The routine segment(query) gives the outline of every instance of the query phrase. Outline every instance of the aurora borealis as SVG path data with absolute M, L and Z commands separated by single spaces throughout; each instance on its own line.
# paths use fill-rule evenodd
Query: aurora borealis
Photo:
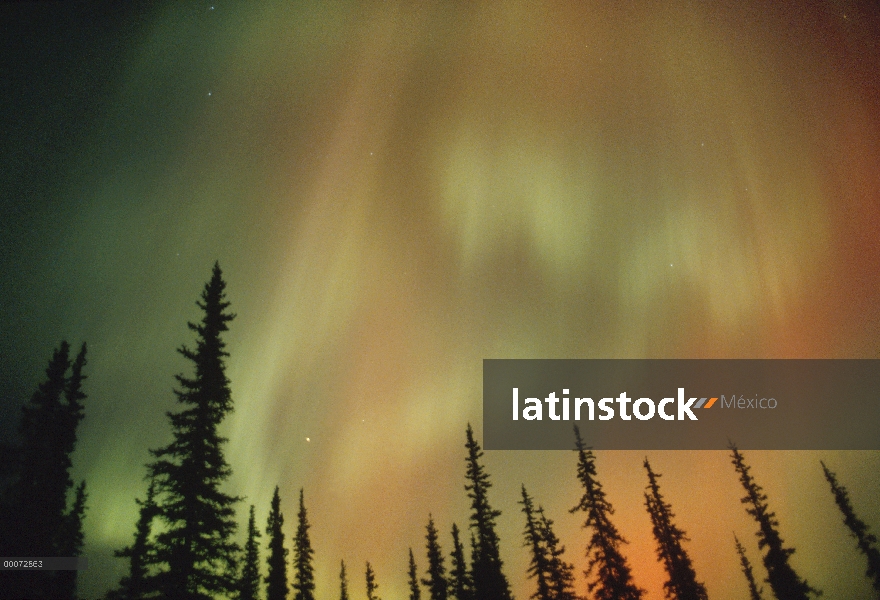
M 2 435 L 7 435 L 60 339 L 89 344 L 86 416 L 80 430 L 74 477 L 87 480 L 86 552 L 90 567 L 80 575 L 80 593 L 92 598 L 116 583 L 125 563 L 111 553 L 131 541 L 149 451 L 168 442 L 173 376 L 187 365 L 174 349 L 193 340 L 185 322 L 199 317 L 195 302 L 215 259 L 223 268 L 235 319 L 226 338 L 235 412 L 225 425 L 232 492 L 241 495 L 240 527 L 252 502 L 264 526 L 273 488 L 280 484 L 288 537 L 293 534 L 296 494 L 304 487 L 315 549 L 318 597 L 336 598 L 339 559 L 346 559 L 353 598 L 363 598 L 363 562 L 372 562 L 385 600 L 405 597 L 408 546 L 424 570 L 424 529 L 431 512 L 448 554 L 451 523 L 467 526 L 463 436 L 468 421 L 480 432 L 483 358 L 878 358 L 880 342 L 880 19 L 869 3 L 673 2 L 656 4 L 582 2 L 217 2 L 100 5 L 5 4 L 0 117 L 0 327 Z M 850 490 L 854 507 L 877 535 L 880 527 L 880 452 L 745 452 L 795 554 L 794 567 L 829 599 L 867 596 L 864 561 L 843 527 L 818 463 L 822 458 Z M 712 599 L 746 595 L 732 539 L 735 531 L 762 579 L 765 575 L 734 471 L 726 453 L 649 452 Z M 579 497 L 572 452 L 486 452 L 507 575 L 519 600 L 531 595 L 518 501 L 521 482 L 547 511 L 580 574 L 586 537 L 579 515 L 567 514 Z M 663 581 L 643 503 L 643 452 L 599 452 L 598 473 L 613 504 L 637 583 L 659 600 Z

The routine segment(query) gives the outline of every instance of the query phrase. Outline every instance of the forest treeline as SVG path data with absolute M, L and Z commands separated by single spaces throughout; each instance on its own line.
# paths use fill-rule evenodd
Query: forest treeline
M 189 375 L 176 375 L 179 411 L 167 413 L 173 439 L 167 446 L 150 450 L 144 497 L 135 500 L 139 508 L 131 544 L 116 551 L 116 556 L 128 562 L 125 576 L 104 596 L 104 600 L 232 598 L 238 600 L 315 600 L 314 553 L 304 489 L 300 489 L 292 536 L 287 539 L 279 489 L 276 485 L 265 526 L 257 523 L 255 505 L 248 505 L 245 545 L 237 543 L 237 511 L 243 500 L 222 490 L 231 473 L 218 427 L 233 408 L 223 335 L 235 315 L 230 313 L 221 270 L 217 263 L 197 303 L 202 313 L 201 321 L 187 325 L 195 335 L 195 345 L 177 350 L 193 367 Z M 22 409 L 17 444 L 3 444 L 0 467 L 0 557 L 78 556 L 84 547 L 83 522 L 88 500 L 85 481 L 75 483 L 70 475 L 77 428 L 85 413 L 86 345 L 74 357 L 66 341 L 51 356 L 44 380 Z M 523 544 L 530 556 L 528 576 L 534 583 L 533 600 L 637 600 L 647 593 L 636 585 L 625 552 L 626 541 L 613 522 L 614 510 L 601 484 L 594 455 L 575 426 L 576 476 L 583 494 L 569 512 L 581 516 L 587 535 L 584 590 L 577 590 L 574 565 L 554 531 L 554 522 L 523 484 L 519 501 L 523 519 Z M 465 433 L 465 490 L 470 501 L 469 523 L 461 528 L 454 522 L 449 527 L 451 546 L 443 547 L 440 530 L 429 513 L 422 549 L 408 548 L 407 580 L 410 600 L 514 600 L 500 554 L 496 522 L 501 513 L 489 502 L 490 476 L 484 467 L 481 447 L 469 424 Z M 757 550 L 766 577 L 758 575 L 740 538 L 732 535 L 743 575 L 742 590 L 752 599 L 804 600 L 822 594 L 796 572 L 789 560 L 795 549 L 784 543 L 777 520 L 741 451 L 731 444 L 730 459 L 744 491 L 741 502 L 754 521 Z M 661 491 L 660 477 L 645 458 L 644 506 L 650 517 L 657 558 L 665 570 L 664 596 L 672 600 L 704 600 L 709 597 L 688 553 L 686 535 Z M 4 571 L 0 577 L 0 598 L 75 600 L 77 571 Z M 855 512 L 847 490 L 823 462 L 821 467 L 844 524 L 867 564 L 865 574 L 880 599 L 880 552 L 877 539 Z M 369 600 L 380 600 L 379 576 L 368 561 L 363 568 L 363 590 Z M 338 599 L 356 598 L 345 561 L 340 559 Z

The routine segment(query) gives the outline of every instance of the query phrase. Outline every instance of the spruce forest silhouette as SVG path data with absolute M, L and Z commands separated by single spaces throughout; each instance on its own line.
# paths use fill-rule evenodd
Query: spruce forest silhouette
M 113 600 L 232 598 L 238 600 L 315 600 L 316 581 L 305 488 L 300 489 L 293 532 L 285 533 L 279 488 L 275 486 L 265 527 L 256 521 L 256 506 L 241 507 L 242 500 L 222 490 L 231 473 L 218 427 L 233 409 L 223 336 L 233 319 L 220 266 L 216 263 L 197 303 L 202 319 L 187 326 L 195 335 L 195 345 L 177 350 L 191 365 L 192 373 L 175 375 L 178 411 L 167 413 L 173 439 L 167 446 L 149 451 L 152 459 L 146 466 L 144 496 L 134 500 L 139 508 L 130 544 L 114 553 L 127 563 L 127 573 L 103 598 Z M 71 479 L 77 427 L 86 413 L 86 344 L 73 358 L 66 340 L 52 354 L 43 381 L 22 409 L 16 444 L 3 444 L 0 477 L 0 557 L 78 556 L 84 545 L 83 519 L 89 506 L 85 483 Z M 626 554 L 627 542 L 613 522 L 615 512 L 602 486 L 596 455 L 574 427 L 575 475 L 583 493 L 569 512 L 582 518 L 587 540 L 574 556 L 587 558 L 582 565 L 570 558 L 554 531 L 554 523 L 537 500 L 521 487 L 522 543 L 530 558 L 527 574 L 533 585 L 532 600 L 639 600 L 647 593 L 636 585 Z M 428 513 L 423 546 L 409 544 L 406 573 L 381 575 L 406 580 L 411 600 L 514 600 L 500 551 L 496 522 L 501 513 L 490 501 L 491 478 L 483 463 L 483 451 L 469 423 L 465 431 L 464 490 L 471 504 L 467 528 L 454 523 L 439 526 Z M 804 600 L 822 594 L 797 573 L 788 559 L 796 550 L 783 542 L 779 523 L 742 452 L 732 443 L 729 457 L 746 495 L 739 499 L 754 522 L 757 545 L 747 548 L 735 532 L 733 540 L 742 573 L 739 592 L 752 599 Z M 664 597 L 675 600 L 706 600 L 709 596 L 687 551 L 688 538 L 661 490 L 660 477 L 645 457 L 644 505 L 650 517 L 657 559 L 665 571 Z M 5 571 L 0 578 L 0 598 L 71 600 L 76 599 L 77 571 Z M 846 488 L 822 461 L 821 466 L 844 525 L 866 563 L 865 576 L 880 599 L 880 552 L 877 539 L 856 513 Z M 380 576 L 367 561 L 361 586 L 350 581 L 345 561 L 340 560 L 339 591 L 324 591 L 345 600 L 365 594 L 369 600 L 380 600 Z M 246 515 L 245 544 L 237 543 L 240 511 Z M 762 578 L 748 556 L 756 552 L 766 576 Z M 448 547 L 441 531 L 450 531 Z

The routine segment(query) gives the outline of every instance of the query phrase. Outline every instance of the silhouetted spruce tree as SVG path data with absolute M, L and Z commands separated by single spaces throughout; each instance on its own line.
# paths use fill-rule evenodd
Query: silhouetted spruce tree
M 381 600 L 381 598 L 375 594 L 378 588 L 378 584 L 376 581 L 375 573 L 368 561 L 366 564 L 366 573 L 365 573 L 367 597 L 368 600 Z
M 450 594 L 457 600 L 472 600 L 472 584 L 466 560 L 464 554 L 464 549 L 460 539 L 460 531 L 454 522 L 451 530 L 453 541 L 453 549 L 451 555 L 451 565 L 449 587 Z
M 857 517 L 851 504 L 846 487 L 841 485 L 837 482 L 836 475 L 828 469 L 824 462 L 820 461 L 825 476 L 830 485 L 835 501 L 843 515 L 843 521 L 850 533 L 856 540 L 858 550 L 867 558 L 867 566 L 866 577 L 871 581 L 875 592 L 880 592 L 880 552 L 877 547 L 877 538 L 869 532 L 867 525 Z
M 696 575 L 690 557 L 682 546 L 682 541 L 689 541 L 684 532 L 672 522 L 674 515 L 670 504 L 666 502 L 660 492 L 657 480 L 661 475 L 654 473 L 646 457 L 643 464 L 647 472 L 649 481 L 645 495 L 646 506 L 652 523 L 652 531 L 658 546 L 657 551 L 658 560 L 663 563 L 669 578 L 664 584 L 665 593 L 667 598 L 678 600 L 707 600 L 708 596 L 705 586 L 696 580 Z
M 64 453 L 66 460 L 64 465 L 66 472 L 65 491 L 74 485 L 69 473 L 72 466 L 72 455 L 75 449 L 77 438 L 76 432 L 79 424 L 84 417 L 84 403 L 86 395 L 81 388 L 86 376 L 81 372 L 86 363 L 86 344 L 84 343 L 71 366 L 71 373 L 65 389 L 65 402 L 62 413 L 64 425 L 60 428 Z M 68 512 L 64 514 L 62 524 L 55 541 L 56 550 L 59 556 L 77 556 L 81 554 L 84 542 L 83 521 L 85 515 L 87 495 L 85 491 L 86 483 L 82 480 L 75 490 L 73 504 Z M 57 571 L 55 590 L 53 597 L 59 599 L 75 599 L 78 571 Z
M 531 559 L 529 567 L 527 571 L 528 577 L 536 579 L 537 589 L 530 597 L 536 600 L 551 600 L 551 596 L 548 578 L 550 568 L 549 563 L 550 561 L 546 544 L 535 518 L 535 511 L 532 498 L 528 495 L 524 483 L 521 488 L 522 499 L 519 503 L 523 505 L 523 512 L 526 518 L 526 526 L 524 532 L 525 541 L 524 545 L 530 549 Z
M 59 348 L 55 349 L 46 371 L 46 380 L 40 384 L 28 403 L 22 407 L 22 417 L 19 423 L 20 445 L 8 447 L 9 458 L 15 463 L 10 466 L 10 484 L 3 499 L 5 505 L 0 513 L 0 546 L 3 556 L 52 556 L 54 533 L 61 525 L 67 499 L 60 494 L 39 493 L 42 487 L 48 492 L 60 488 L 66 493 L 65 482 L 69 476 L 63 470 L 63 447 L 57 434 L 62 424 L 63 404 L 62 400 L 67 382 L 66 373 L 70 367 L 69 344 L 63 340 Z M 62 458 L 61 462 L 50 462 L 54 459 Z
M 70 473 L 76 441 L 76 429 L 83 416 L 83 401 L 86 397 L 81 388 L 85 377 L 82 371 L 86 363 L 86 344 L 82 346 L 74 361 L 70 361 L 70 345 L 64 340 L 55 350 L 46 370 L 46 379 L 22 408 L 22 417 L 19 425 L 20 445 L 6 446 L 5 453 L 12 463 L 5 467 L 4 495 L 0 509 L 0 556 L 65 556 L 64 552 L 75 546 L 83 530 L 75 528 L 78 511 L 84 514 L 85 504 L 78 508 L 76 494 L 73 507 L 68 511 L 68 493 L 74 485 Z M 71 587 L 66 577 L 53 572 L 9 572 L 3 576 L 4 591 L 12 597 L 45 598 L 68 597 Z
M 133 544 L 115 552 L 115 556 L 129 558 L 129 572 L 120 582 L 118 593 L 114 597 L 129 600 L 137 600 L 155 591 L 155 583 L 149 572 L 148 565 L 154 562 L 151 557 L 153 551 L 150 539 L 153 520 L 158 516 L 158 508 L 155 502 L 155 482 L 151 479 L 147 492 L 146 499 L 142 501 L 136 498 L 136 502 L 140 507 Z
M 422 584 L 428 587 L 431 600 L 446 600 L 447 596 L 447 587 L 448 583 L 445 570 L 444 559 L 440 545 L 438 533 L 431 515 L 429 515 L 429 521 L 426 528 L 426 546 L 428 562 L 428 567 L 426 573 L 428 577 L 422 579 Z
M 526 519 L 526 527 L 524 531 L 525 545 L 530 548 L 532 557 L 528 572 L 529 578 L 536 578 L 537 590 L 531 597 L 537 600 L 577 600 L 574 588 L 573 566 L 562 559 L 564 550 L 552 529 L 552 521 L 546 517 L 542 507 L 535 508 L 533 501 L 523 485 L 521 502 Z
M 284 546 L 283 526 L 284 520 L 280 507 L 280 500 L 279 489 L 276 485 L 271 503 L 266 532 L 269 539 L 269 554 L 267 558 L 268 573 L 265 579 L 267 594 L 267 600 L 286 600 L 288 596 L 288 584 L 286 566 L 288 551 Z
M 71 375 L 65 388 L 65 402 L 62 413 L 64 421 L 64 426 L 60 428 L 62 439 L 63 454 L 67 457 L 63 465 L 67 472 L 65 489 L 70 489 L 73 484 L 69 471 L 72 465 L 72 455 L 75 449 L 77 438 L 76 432 L 79 424 L 84 417 L 84 406 L 83 402 L 87 397 L 82 388 L 83 383 L 87 377 L 83 374 L 82 370 L 86 364 L 86 358 L 87 348 L 84 342 L 77 356 L 71 364 Z
M 255 506 L 250 504 L 247 539 L 244 549 L 244 558 L 241 576 L 239 586 L 238 600 L 256 600 L 259 596 L 260 579 L 259 566 L 259 545 L 258 538 L 262 536 L 256 525 L 255 512 Z
M 192 600 L 234 594 L 237 586 L 237 558 L 241 550 L 233 538 L 236 531 L 235 506 L 240 499 L 222 492 L 220 486 L 232 473 L 221 448 L 226 440 L 218 434 L 218 426 L 234 408 L 225 369 L 225 344 L 222 337 L 234 315 L 226 311 L 230 303 L 225 301 L 225 284 L 219 264 L 215 263 L 210 281 L 206 285 L 197 304 L 204 314 L 200 323 L 188 323 L 189 329 L 196 333 L 196 346 L 194 351 L 183 345 L 177 352 L 193 363 L 195 374 L 191 377 L 176 375 L 179 388 L 174 391 L 183 409 L 178 413 L 167 412 L 172 427 L 173 441 L 167 446 L 150 452 L 155 460 L 149 466 L 149 474 L 155 480 L 159 521 L 164 525 L 154 539 L 158 589 L 168 598 Z
M 644 592 L 634 584 L 629 565 L 619 549 L 621 545 L 627 543 L 610 520 L 615 511 L 606 498 L 602 486 L 598 481 L 593 452 L 585 447 L 577 426 L 574 427 L 578 457 L 577 476 L 584 488 L 584 493 L 579 502 L 570 512 L 583 511 L 587 513 L 587 518 L 583 526 L 592 530 L 590 540 L 587 546 L 588 565 L 585 574 L 589 579 L 595 571 L 595 580 L 588 583 L 588 589 L 597 600 L 634 600 L 641 599 Z
M 763 588 L 758 588 L 750 562 L 746 556 L 745 551 L 738 538 L 734 535 L 737 552 L 740 558 L 741 569 L 747 581 L 750 595 L 750 600 L 763 600 L 761 595 Z
M 314 600 L 315 581 L 312 561 L 314 552 L 312 548 L 308 531 L 310 527 L 304 502 L 303 490 L 301 487 L 299 499 L 298 526 L 294 541 L 294 580 L 293 587 L 295 600 Z
M 740 476 L 740 480 L 746 492 L 746 496 L 741 499 L 742 503 L 747 505 L 746 512 L 753 517 L 759 526 L 759 530 L 756 534 L 759 541 L 759 549 L 767 548 L 762 560 L 768 573 L 767 581 L 778 600 L 806 600 L 810 594 L 820 595 L 819 591 L 814 589 L 804 580 L 800 578 L 788 562 L 789 556 L 794 553 L 794 549 L 785 548 L 777 528 L 779 524 L 774 513 L 770 511 L 767 502 L 767 496 L 761 492 L 762 488 L 758 486 L 749 472 L 751 468 L 745 464 L 743 457 L 735 445 L 731 444 L 732 463 Z
M 19 423 L 20 445 L 9 449 L 15 463 L 11 469 L 11 482 L 4 501 L 6 505 L 0 515 L 1 524 L 0 547 L 3 556 L 52 556 L 54 532 L 60 528 L 66 503 L 62 493 L 51 493 L 59 489 L 66 493 L 64 485 L 68 475 L 63 472 L 63 449 L 57 433 L 62 421 L 63 404 L 62 399 L 67 382 L 66 374 L 70 366 L 69 344 L 64 341 L 55 349 L 46 371 L 46 380 L 40 384 L 28 403 L 22 407 L 22 417 Z M 18 572 L 10 572 L 14 579 Z M 42 577 L 46 573 L 36 573 Z
M 86 363 L 86 347 L 85 342 L 71 366 L 71 374 L 65 389 L 65 405 L 62 413 L 65 424 L 62 429 L 64 453 L 67 458 L 65 465 L 67 473 L 65 488 L 69 489 L 73 484 L 69 472 L 72 465 L 72 455 L 75 449 L 77 438 L 76 432 L 79 424 L 84 417 L 84 402 L 86 395 L 81 388 L 86 376 L 81 372 Z M 60 556 L 79 556 L 82 551 L 84 540 L 83 523 L 86 507 L 85 481 L 81 481 L 76 489 L 72 507 L 64 516 L 61 530 L 57 533 L 56 544 L 57 551 Z M 60 599 L 75 599 L 78 570 L 56 572 L 56 583 L 54 597 Z
M 409 563 L 408 572 L 410 592 L 409 600 L 420 600 L 421 596 L 421 591 L 417 571 L 417 567 L 415 562 L 413 553 L 411 548 L 409 548 Z
M 500 556 L 499 539 L 495 530 L 495 520 L 502 512 L 491 507 L 488 501 L 487 493 L 491 485 L 488 475 L 478 460 L 484 455 L 474 437 L 472 427 L 468 423 L 466 448 L 468 449 L 466 476 L 468 482 L 465 487 L 471 500 L 471 528 L 475 536 L 472 557 L 471 577 L 473 582 L 474 596 L 480 600 L 512 600 L 509 584 L 502 570 L 503 564 Z
M 344 560 L 341 561 L 340 580 L 340 600 L 349 600 L 348 589 L 348 582 L 347 578 L 345 565 Z
M 537 523 L 540 534 L 546 546 L 549 563 L 549 573 L 548 580 L 551 597 L 557 600 L 581 600 L 574 590 L 574 566 L 561 558 L 566 548 L 560 545 L 560 541 L 552 529 L 553 521 L 546 517 L 540 504 L 537 509 Z
M 84 480 L 76 488 L 73 506 L 65 516 L 64 529 L 61 533 L 58 548 L 59 555 L 72 557 L 80 555 L 83 547 L 84 537 L 82 525 L 86 507 L 85 502 L 87 497 Z M 57 572 L 56 577 L 54 598 L 63 599 L 76 599 L 77 571 L 73 570 Z

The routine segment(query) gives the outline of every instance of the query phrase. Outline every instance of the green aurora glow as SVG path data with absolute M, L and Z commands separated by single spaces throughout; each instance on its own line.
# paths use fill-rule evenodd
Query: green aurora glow
M 482 358 L 699 357 L 877 357 L 880 340 L 880 31 L 876 11 L 858 3 L 671 2 L 655 5 L 587 2 L 355 3 L 217 1 L 87 9 L 47 3 L 2 6 L 0 16 L 13 32 L 4 51 L 3 136 L 0 241 L 4 435 L 41 374 L 52 347 L 62 338 L 90 344 L 88 402 L 74 467 L 90 488 L 85 544 L 91 567 L 81 575 L 80 590 L 90 598 L 114 584 L 125 565 L 110 554 L 131 540 L 149 450 L 168 442 L 173 375 L 185 366 L 173 349 L 192 340 L 184 323 L 197 317 L 196 298 L 216 258 L 224 269 L 236 318 L 227 337 L 235 412 L 226 425 L 233 492 L 255 505 L 263 524 L 277 483 L 291 536 L 297 490 L 304 486 L 313 531 L 319 598 L 336 597 L 338 560 L 345 559 L 355 597 L 362 596 L 363 561 L 374 564 L 383 598 L 405 597 L 407 548 L 423 549 L 428 512 L 433 514 L 448 553 L 451 521 L 465 526 L 464 432 L 467 421 L 480 430 Z M 818 462 L 822 458 L 850 490 L 854 505 L 876 534 L 880 528 L 880 452 L 747 452 L 802 574 L 830 598 L 866 596 L 864 566 L 838 516 Z M 724 452 L 655 452 L 649 456 L 690 543 L 697 573 L 717 600 L 745 595 L 731 534 L 736 530 L 756 566 L 760 562 L 733 468 Z M 569 509 L 578 499 L 574 456 L 555 452 L 487 452 L 506 571 L 518 599 L 531 595 L 518 501 L 521 482 L 547 510 L 580 573 L 586 537 Z M 643 452 L 603 452 L 597 460 L 638 583 L 659 600 L 663 581 L 643 504 Z

